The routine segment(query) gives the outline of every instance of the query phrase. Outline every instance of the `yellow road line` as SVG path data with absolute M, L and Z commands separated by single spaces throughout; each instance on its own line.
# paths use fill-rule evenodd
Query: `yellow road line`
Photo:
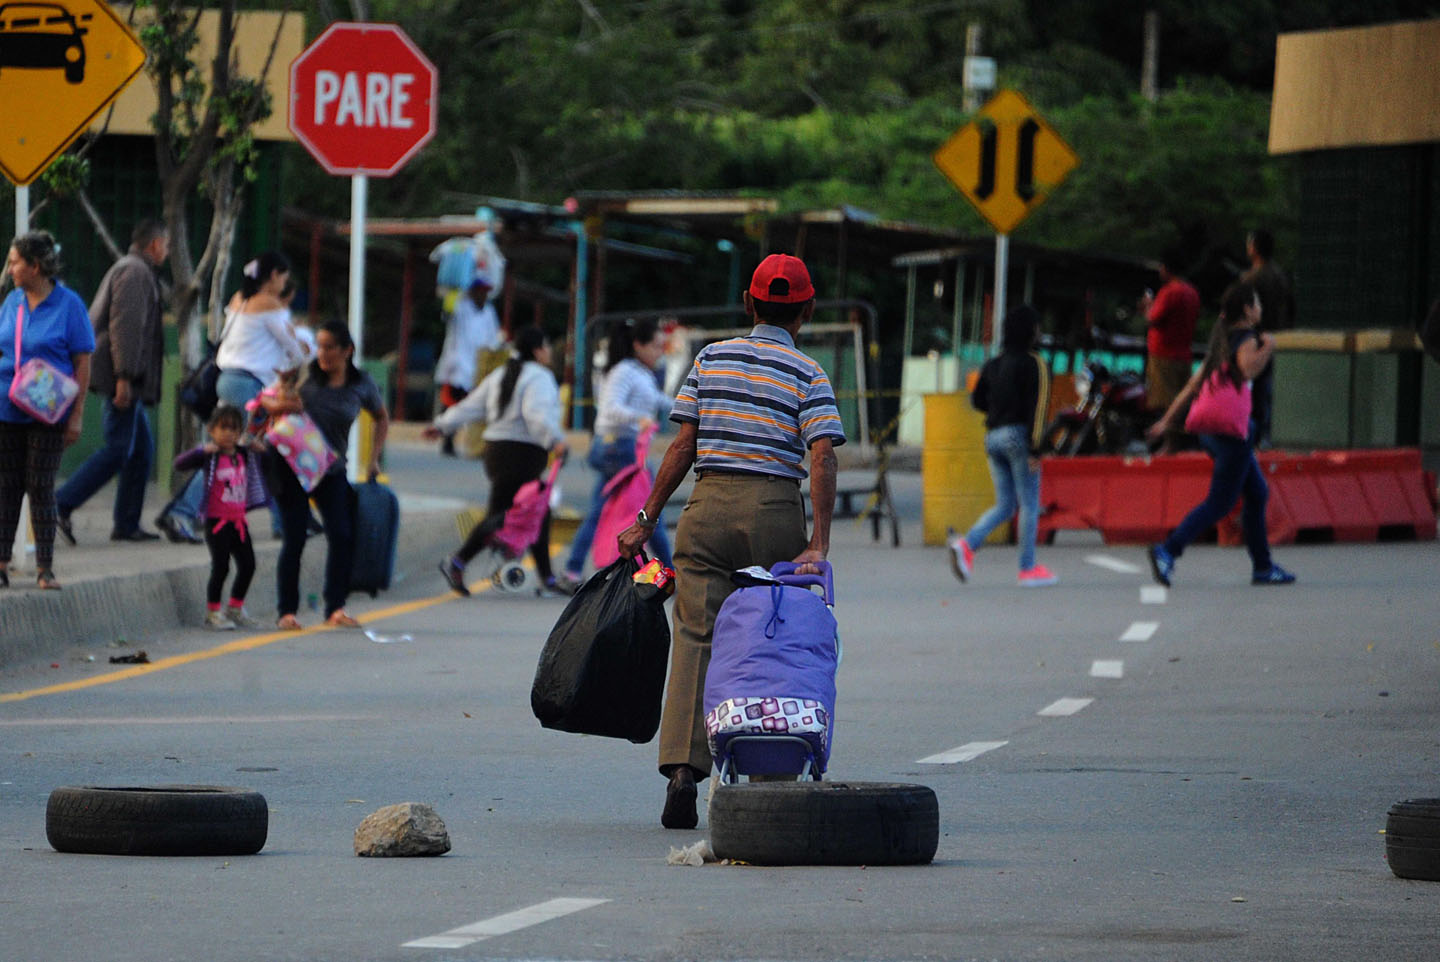
M 255 650 L 283 640 L 288 640 L 340 629 L 323 624 L 295 631 L 277 631 L 236 640 L 205 650 L 169 657 L 104 674 L 29 690 L 0 694 L 0 704 L 21 701 L 41 696 L 61 694 L 113 683 L 188 664 L 235 653 Z M 425 609 L 461 597 L 451 592 L 445 594 L 398 604 L 372 612 L 360 621 L 364 625 Z M 469 586 L 472 592 L 487 590 L 491 584 L 488 578 Z

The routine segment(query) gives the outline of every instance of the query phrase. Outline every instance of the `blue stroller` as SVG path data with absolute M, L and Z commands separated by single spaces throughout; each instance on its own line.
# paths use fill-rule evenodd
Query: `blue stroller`
M 832 743 L 836 692 L 835 676 L 841 657 L 834 606 L 833 571 L 823 562 L 821 574 L 796 575 L 796 564 L 784 561 L 767 570 L 755 567 L 736 572 L 733 578 L 741 587 L 726 599 L 716 618 L 704 692 L 708 741 L 722 783 L 737 783 L 740 776 L 793 774 L 819 781 L 826 769 Z M 818 586 L 824 595 L 809 590 Z

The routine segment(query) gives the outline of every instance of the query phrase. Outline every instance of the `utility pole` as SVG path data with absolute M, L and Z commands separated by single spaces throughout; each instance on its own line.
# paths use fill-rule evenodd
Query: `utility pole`
M 1141 95 L 1144 100 L 1153 104 L 1158 99 L 1158 80 L 1157 82 L 1160 21 L 1158 12 L 1152 10 L 1145 12 L 1143 24 L 1143 45 L 1141 83 Z
M 979 61 L 983 35 L 983 26 L 978 23 L 971 23 L 967 26 L 965 46 L 965 66 L 963 82 L 963 108 L 966 113 L 974 113 L 981 107 L 983 95 L 994 87 L 993 74 L 993 60 L 991 64 L 992 78 L 987 89 L 976 82 L 978 78 L 973 68 Z

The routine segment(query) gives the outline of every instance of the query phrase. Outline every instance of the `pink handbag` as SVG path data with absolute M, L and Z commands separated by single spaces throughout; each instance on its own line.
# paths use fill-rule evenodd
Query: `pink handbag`
M 79 385 L 74 379 L 43 359 L 37 358 L 21 363 L 22 322 L 24 310 L 22 302 L 17 308 L 16 319 L 15 360 L 16 368 L 8 394 L 10 401 L 31 417 L 52 426 L 64 417 L 79 392 Z
M 1185 429 L 1188 433 L 1222 435 L 1244 439 L 1248 436 L 1251 411 L 1251 383 L 1247 381 L 1237 388 L 1222 368 L 1211 374 L 1202 385 L 1198 395 L 1191 405 L 1185 421 Z
M 309 415 L 301 411 L 273 417 L 265 434 L 265 440 L 290 466 L 305 491 L 310 492 L 316 488 L 337 457 Z

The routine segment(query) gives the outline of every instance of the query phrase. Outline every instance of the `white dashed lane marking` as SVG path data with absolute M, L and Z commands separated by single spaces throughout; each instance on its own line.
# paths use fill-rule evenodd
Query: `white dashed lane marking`
M 1164 586 L 1156 585 L 1149 585 L 1140 587 L 1140 600 L 1142 604 L 1164 604 L 1167 600 L 1167 590 Z
M 1059 699 L 1039 711 L 1037 715 L 1047 717 L 1059 717 L 1073 715 L 1093 702 L 1094 698 L 1076 698 L 1068 697 Z
M 1092 664 L 1090 671 L 1091 677 L 1115 679 L 1123 678 L 1124 660 L 1095 660 Z
M 997 749 L 1006 745 L 1009 741 L 979 741 L 968 743 L 951 750 L 926 757 L 918 760 L 916 764 L 948 764 L 971 761 L 982 754 Z
M 458 949 L 482 940 L 516 931 L 605 903 L 609 899 L 575 898 L 557 898 L 529 907 L 476 922 L 436 935 L 404 943 L 401 947 Z
M 1119 573 L 1130 574 L 1140 574 L 1141 568 L 1137 565 L 1108 556 L 1096 554 L 1085 556 L 1084 561 L 1095 566 Z
M 1159 626 L 1159 622 L 1137 621 L 1132 623 L 1120 637 L 1119 642 L 1145 642 L 1150 640 L 1155 633 Z

